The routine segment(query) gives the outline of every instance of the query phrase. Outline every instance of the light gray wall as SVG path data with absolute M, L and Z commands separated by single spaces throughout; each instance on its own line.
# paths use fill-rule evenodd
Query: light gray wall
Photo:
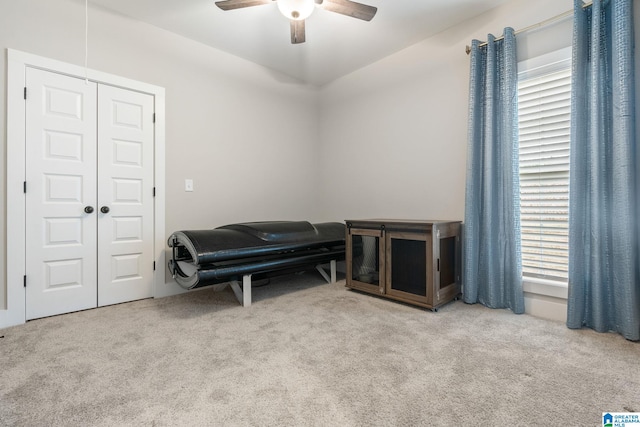
M 406 218 L 463 220 L 466 172 L 469 60 L 464 48 L 473 39 L 486 40 L 488 32 L 500 36 L 507 25 L 519 30 L 572 9 L 572 0 L 544 0 L 533 2 L 526 0 L 514 1 L 454 27 L 349 75 L 325 87 L 321 95 L 322 163 L 332 166 L 322 169 L 323 214 L 330 216 L 340 216 L 344 219 L 357 218 Z M 571 21 L 567 21 L 520 34 L 517 39 L 519 59 L 536 56 L 571 45 Z M 525 295 L 526 313 L 562 321 L 566 318 L 566 300 L 545 295 L 546 290 L 527 287 Z
M 466 170 L 469 60 L 464 48 L 474 39 L 486 41 L 488 33 L 501 36 L 504 27 L 511 26 L 517 31 L 538 24 L 573 9 L 573 0 L 515 0 L 363 68 L 324 87 L 321 94 L 321 159 L 325 167 L 320 171 L 323 215 L 345 219 L 378 218 L 463 219 Z M 523 32 L 517 35 L 518 60 L 534 57 L 572 45 L 572 18 L 568 18 Z M 527 313 L 562 321 L 566 319 L 566 288 L 538 286 L 534 283 L 525 283 L 525 301 Z M 640 0 L 634 0 L 635 23 L 640 22 Z M 640 54 L 636 53 L 636 75 L 640 75 Z M 640 33 L 636 24 L 635 44 L 640 46 Z M 640 103 L 640 83 L 635 89 Z M 640 117 L 640 107 L 635 113 Z
M 516 0 L 456 26 L 336 81 L 323 88 L 321 99 L 322 162 L 326 166 L 322 171 L 323 214 L 341 218 L 384 217 L 447 219 L 464 219 L 464 204 L 467 136 L 469 61 L 464 48 L 474 39 L 485 40 L 488 33 L 500 35 L 505 26 L 521 29 L 572 9 L 572 0 L 548 0 L 540 1 Z M 536 56 L 571 44 L 571 20 L 541 31 L 532 31 L 518 35 L 519 57 Z
M 319 172 L 318 153 L 318 90 L 295 82 L 260 66 L 148 25 L 90 6 L 89 17 L 89 68 L 161 86 L 166 89 L 166 233 L 181 229 L 209 228 L 233 222 L 284 219 L 320 221 L 317 194 Z M 0 0 L 0 92 L 0 115 L 2 146 L 0 153 L 0 197 L 3 202 L 0 214 L 0 308 L 5 307 L 6 289 L 6 210 L 11 208 L 6 202 L 6 47 L 78 65 L 84 65 L 84 2 L 73 0 Z M 194 193 L 184 192 L 184 178 L 194 179 Z

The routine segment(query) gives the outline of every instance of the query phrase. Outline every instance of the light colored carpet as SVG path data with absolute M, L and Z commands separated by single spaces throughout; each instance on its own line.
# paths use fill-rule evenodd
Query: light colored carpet
M 599 334 L 589 330 L 571 331 L 560 323 L 459 302 L 450 303 L 436 313 L 348 290 L 343 281 L 328 285 L 316 273 L 275 278 L 270 285 L 253 290 L 254 304 L 249 308 L 240 308 L 229 288 L 219 293 L 210 289 L 157 300 L 146 300 L 39 320 L 0 331 L 0 351 L 0 424 L 13 426 L 98 425 L 333 426 L 464 426 L 533 425 L 598 426 L 603 411 L 640 411 L 640 346 L 614 334 Z

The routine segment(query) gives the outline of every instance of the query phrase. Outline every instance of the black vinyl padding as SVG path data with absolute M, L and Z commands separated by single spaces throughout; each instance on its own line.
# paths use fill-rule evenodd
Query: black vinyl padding
M 232 224 L 210 230 L 191 230 L 174 232 L 169 239 L 169 246 L 173 248 L 173 259 L 169 261 L 169 268 L 178 283 L 183 287 L 190 289 L 237 279 L 243 275 L 250 274 L 259 276 L 272 275 L 280 271 L 293 271 L 335 260 L 345 260 L 345 229 L 342 223 L 326 223 L 312 224 L 302 221 L 273 221 Z M 191 272 L 186 272 L 180 266 L 181 262 L 189 265 Z

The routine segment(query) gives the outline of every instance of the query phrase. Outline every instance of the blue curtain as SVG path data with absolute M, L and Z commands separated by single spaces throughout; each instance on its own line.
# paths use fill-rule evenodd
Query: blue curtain
M 463 300 L 467 303 L 480 303 L 492 308 L 509 308 L 515 313 L 524 313 L 520 240 L 520 215 L 517 110 L 517 71 L 515 35 L 512 28 L 505 28 L 503 39 L 496 41 L 494 35 L 489 35 L 486 46 L 481 47 L 479 41 L 473 40 L 471 49 L 468 147 L 465 207 L 463 278 Z
M 638 189 L 637 143 L 635 139 L 634 48 L 632 0 L 594 1 L 592 7 L 583 9 L 581 0 L 574 0 L 574 19 L 570 185 L 569 244 L 569 291 L 567 325 L 570 328 L 588 327 L 600 332 L 615 331 L 630 340 L 640 340 L 640 278 Z

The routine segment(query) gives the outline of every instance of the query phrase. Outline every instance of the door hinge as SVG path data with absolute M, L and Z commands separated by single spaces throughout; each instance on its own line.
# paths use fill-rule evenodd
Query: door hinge
M 25 287 L 26 289 L 27 283 L 27 277 L 25 274 L 23 277 L 23 287 Z
M 437 270 L 439 273 L 440 269 L 440 260 L 438 257 L 437 262 Z
M 152 194 L 153 197 L 156 197 L 156 187 L 153 187 Z
M 153 265 L 153 271 L 157 270 L 156 269 L 156 263 L 154 260 Z
M 153 123 L 156 123 L 156 113 L 153 113 Z
M 27 191 L 27 183 L 25 180 L 23 183 L 23 191 L 26 195 Z
M 23 96 L 26 101 L 27 98 L 27 87 L 24 87 L 24 89 Z

